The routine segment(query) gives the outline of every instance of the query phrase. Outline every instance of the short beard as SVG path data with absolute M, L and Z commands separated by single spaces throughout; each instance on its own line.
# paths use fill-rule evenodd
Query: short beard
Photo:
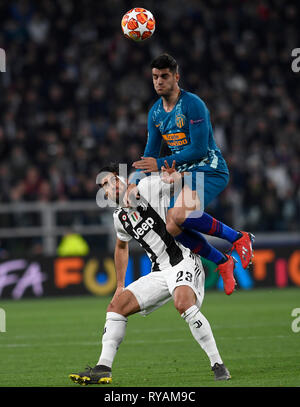
M 172 86 L 172 88 L 168 91 L 164 92 L 166 93 L 161 93 L 160 96 L 162 96 L 166 99 L 169 99 L 172 94 L 174 90 L 174 86 Z
M 176 84 L 172 84 L 169 88 L 161 92 L 165 92 L 164 94 L 160 93 L 161 96 L 168 96 L 166 97 L 170 96 L 170 94 L 174 91 L 175 85 Z

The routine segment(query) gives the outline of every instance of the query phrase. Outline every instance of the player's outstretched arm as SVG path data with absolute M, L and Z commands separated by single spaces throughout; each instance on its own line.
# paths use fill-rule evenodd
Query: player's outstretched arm
M 114 256 L 115 268 L 116 272 L 117 286 L 113 299 L 120 294 L 123 290 L 125 286 L 125 278 L 128 262 L 129 257 L 129 253 L 128 242 L 123 241 L 117 238 L 115 247 Z
M 158 172 L 157 159 L 153 157 L 146 157 L 142 156 L 140 160 L 133 163 L 132 166 L 143 173 L 144 173 Z

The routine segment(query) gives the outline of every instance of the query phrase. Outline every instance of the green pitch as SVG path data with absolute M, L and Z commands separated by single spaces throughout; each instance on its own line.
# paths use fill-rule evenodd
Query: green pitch
M 207 292 L 202 309 L 211 324 L 220 353 L 232 376 L 229 382 L 215 382 L 209 364 L 208 358 L 193 338 L 187 325 L 170 302 L 160 309 L 146 317 L 136 315 L 129 317 L 125 340 L 121 345 L 113 367 L 113 384 L 106 387 L 203 386 L 300 386 L 299 355 L 300 333 L 293 333 L 291 326 L 293 319 L 291 315 L 292 309 L 300 307 L 300 290 L 295 288 L 248 291 L 239 290 L 229 297 L 220 292 Z M 94 366 L 98 360 L 101 347 L 101 337 L 105 319 L 105 311 L 110 298 L 85 297 L 59 298 L 12 301 L 1 301 L 0 306 L 6 313 L 6 332 L 0 333 L 0 353 L 1 357 L 0 386 L 70 386 L 81 387 L 70 381 L 68 374 L 82 370 L 88 364 Z

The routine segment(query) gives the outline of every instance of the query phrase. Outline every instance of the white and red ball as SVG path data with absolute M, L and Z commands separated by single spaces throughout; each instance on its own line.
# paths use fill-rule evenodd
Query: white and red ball
M 155 20 L 153 14 L 149 11 L 144 8 L 133 8 L 126 13 L 122 18 L 121 25 L 123 32 L 126 37 L 131 39 L 135 41 L 143 41 L 151 37 L 155 30 Z

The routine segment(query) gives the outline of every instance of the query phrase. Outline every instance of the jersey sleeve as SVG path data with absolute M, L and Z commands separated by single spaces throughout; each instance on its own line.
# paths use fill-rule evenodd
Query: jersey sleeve
M 162 142 L 162 138 L 159 130 L 155 125 L 153 118 L 153 114 L 154 106 L 150 110 L 148 116 L 148 121 L 147 126 L 148 132 L 147 141 L 143 156 L 148 157 L 158 158 L 160 151 Z M 134 183 L 138 184 L 143 177 L 151 175 L 148 173 L 141 173 L 141 170 L 136 170 L 130 177 L 130 183 Z M 159 169 L 162 167 L 158 167 Z
M 114 212 L 113 217 L 114 222 L 114 226 L 116 233 L 117 236 L 121 241 L 128 242 L 132 239 L 132 236 L 131 236 L 126 232 L 121 223 L 118 217 L 118 212 Z
M 160 132 L 158 126 L 157 128 L 154 122 L 153 115 L 154 106 L 153 106 L 150 111 L 148 115 L 148 122 L 147 126 L 148 130 L 148 134 L 147 143 L 144 152 L 144 156 L 147 157 L 151 157 L 158 158 L 160 152 L 162 141 L 161 133 Z
M 174 159 L 177 165 L 185 164 L 189 162 L 203 159 L 207 155 L 210 123 L 209 112 L 202 100 L 197 98 L 193 98 L 188 101 L 187 112 L 187 119 L 189 124 L 190 144 L 179 152 L 168 156 L 162 157 L 157 160 L 158 167 L 160 169 L 166 159 L 168 163 L 171 167 Z

